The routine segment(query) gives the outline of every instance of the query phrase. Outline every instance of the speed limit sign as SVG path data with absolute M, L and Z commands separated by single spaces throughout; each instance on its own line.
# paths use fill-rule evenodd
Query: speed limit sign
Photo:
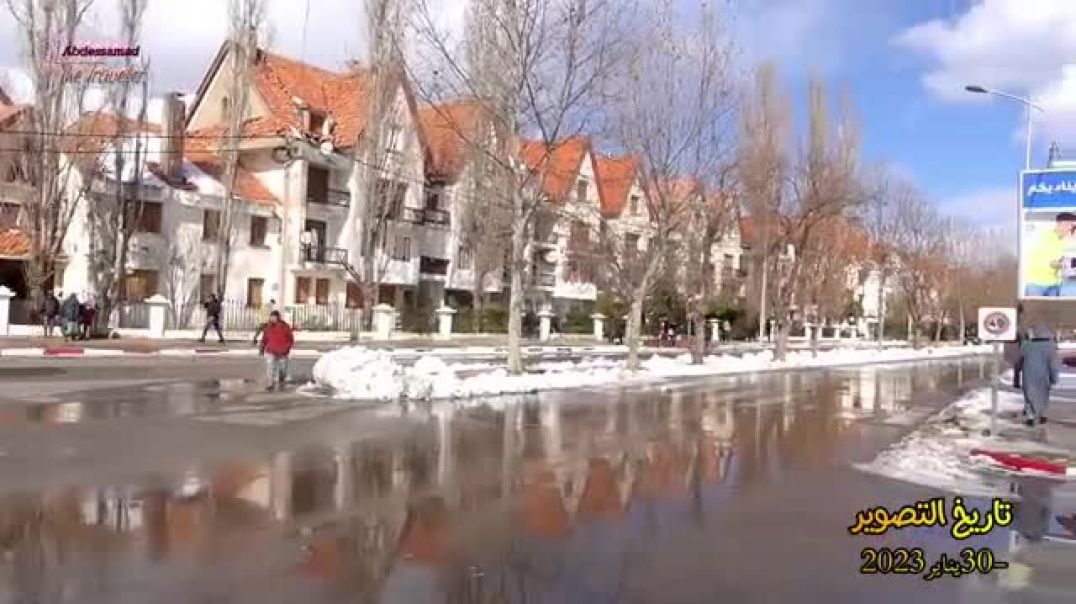
M 1017 336 L 1017 312 L 1015 308 L 1007 307 L 980 307 L 978 314 L 978 335 L 981 341 L 988 342 L 1008 342 L 1015 341 Z

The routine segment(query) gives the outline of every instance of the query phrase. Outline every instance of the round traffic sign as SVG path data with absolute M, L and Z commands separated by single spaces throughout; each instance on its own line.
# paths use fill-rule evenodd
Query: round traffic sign
M 983 327 L 989 334 L 997 336 L 1004 334 L 1010 328 L 1010 322 L 1009 318 L 1005 313 L 999 312 L 992 312 L 985 317 L 983 321 Z

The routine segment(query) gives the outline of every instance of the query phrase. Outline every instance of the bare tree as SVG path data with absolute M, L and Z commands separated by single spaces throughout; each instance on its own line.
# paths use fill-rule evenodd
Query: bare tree
M 219 147 L 222 166 L 221 182 L 223 187 L 220 212 L 218 216 L 216 247 L 214 261 L 217 295 L 224 300 L 231 255 L 231 249 L 235 239 L 234 224 L 239 203 L 234 194 L 240 161 L 239 153 L 243 140 L 244 128 L 249 110 L 252 84 L 251 77 L 257 55 L 259 31 L 265 22 L 266 5 L 264 0 L 229 0 L 229 21 L 231 52 L 227 67 L 228 95 L 230 106 Z
M 894 210 L 900 197 L 915 193 L 907 183 L 892 176 L 883 165 L 873 175 L 873 185 L 863 209 L 863 224 L 870 238 L 870 248 L 869 261 L 877 275 L 876 302 L 878 313 L 877 344 L 880 349 L 884 344 L 884 334 L 887 309 L 886 289 L 896 261 L 894 235 Z
M 592 121 L 621 39 L 617 27 L 623 4 L 607 0 L 475 0 L 471 3 L 488 48 L 490 62 L 485 69 L 473 70 L 459 51 L 452 36 L 439 29 L 428 0 L 417 0 L 414 28 L 427 49 L 442 60 L 445 71 L 442 80 L 455 97 L 477 99 L 503 142 L 505 153 L 489 157 L 505 182 L 512 183 L 502 201 L 511 213 L 509 266 L 511 274 L 508 335 L 508 367 L 515 374 L 523 371 L 521 348 L 522 317 L 529 264 L 530 237 L 534 216 L 548 199 L 550 176 L 557 168 L 548 160 L 561 140 L 580 132 Z M 536 139 L 526 146 L 515 137 L 523 135 Z
M 65 126 L 82 106 L 90 80 L 66 65 L 56 62 L 55 50 L 73 43 L 92 0 L 7 0 L 7 7 L 17 25 L 23 48 L 23 59 L 33 84 L 32 107 L 25 119 L 30 133 L 23 138 L 25 148 L 16 157 L 18 177 L 32 189 L 23 203 L 23 219 L 29 248 L 25 271 L 27 286 L 35 306 L 40 301 L 43 289 L 54 280 L 65 237 L 77 207 L 87 192 L 88 179 L 79 179 L 78 174 L 96 171 L 94 155 L 82 151 L 93 146 L 92 142 L 80 139 L 73 141 L 64 138 Z
M 683 261 L 667 265 L 667 275 L 676 268 L 678 285 L 689 292 L 689 313 L 697 337 L 692 359 L 700 363 L 705 350 L 705 306 L 711 297 L 714 280 L 712 248 L 729 233 L 736 214 L 728 182 L 732 175 L 733 154 L 731 119 L 735 104 L 731 62 L 732 45 L 725 28 L 724 14 L 705 4 L 686 27 L 674 1 L 664 0 L 640 11 L 638 27 L 628 46 L 620 89 L 626 92 L 612 103 L 612 135 L 635 160 L 635 170 L 647 193 L 651 222 L 643 249 L 625 250 L 617 229 L 604 228 L 607 257 L 626 253 L 623 264 L 609 280 L 630 304 L 626 334 L 629 370 L 637 368 L 643 305 L 661 266 L 672 258 Z
M 95 329 L 107 328 L 114 307 L 122 294 L 121 289 L 126 273 L 130 243 L 137 226 L 142 207 L 140 201 L 147 143 L 144 130 L 148 99 L 148 62 L 140 57 L 137 71 L 143 75 L 140 83 L 136 84 L 129 79 L 123 79 L 109 90 L 110 106 L 115 113 L 115 127 L 110 134 L 111 172 L 100 179 L 102 191 L 93 193 L 86 213 L 89 220 L 89 236 L 92 288 L 98 309 Z M 119 0 L 121 38 L 128 47 L 138 47 L 140 43 L 142 21 L 148 0 Z M 127 71 L 134 71 L 134 58 L 128 56 L 124 58 Z M 86 178 L 97 178 L 95 174 L 86 174 Z M 138 117 L 129 119 L 131 113 Z
M 741 126 L 737 178 L 740 188 L 740 196 L 749 215 L 751 231 L 748 235 L 755 266 L 753 273 L 757 281 L 759 328 L 759 339 L 764 339 L 773 293 L 770 280 L 779 252 L 784 250 L 779 234 L 779 218 L 789 172 L 788 142 L 791 117 L 789 102 L 777 86 L 777 74 L 773 64 L 763 64 L 756 68 L 751 86 L 740 105 Z
M 184 329 L 188 327 L 195 308 L 199 293 L 201 269 L 208 258 L 203 254 L 203 248 L 200 235 L 188 231 L 175 234 L 166 245 L 156 249 L 156 263 L 160 268 L 160 286 L 164 297 L 168 299 L 173 325 Z
M 896 281 L 913 330 L 909 335 L 915 348 L 919 346 L 923 321 L 928 316 L 938 297 L 937 278 L 939 268 L 944 261 L 945 242 L 945 231 L 943 221 L 934 208 L 912 189 L 896 199 L 894 207 L 894 241 L 898 264 Z
M 847 106 L 843 103 L 836 127 L 831 130 L 824 88 L 817 80 L 808 85 L 808 135 L 806 143 L 800 151 L 785 194 L 777 213 L 777 239 L 789 252 L 789 257 L 778 264 L 775 281 L 774 310 L 779 325 L 774 355 L 777 360 L 785 359 L 794 306 L 802 301 L 800 296 L 804 274 L 816 263 L 824 259 L 825 253 L 817 244 L 822 225 L 828 220 L 847 215 L 861 203 L 865 197 L 858 175 L 858 141 L 856 129 L 849 116 Z

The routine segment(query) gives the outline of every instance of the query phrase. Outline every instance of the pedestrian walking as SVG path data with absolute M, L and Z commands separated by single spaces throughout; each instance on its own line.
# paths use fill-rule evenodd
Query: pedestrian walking
M 262 331 L 262 338 L 261 349 L 263 354 L 268 355 L 267 362 L 267 371 L 269 380 L 268 391 L 283 387 L 287 378 L 290 352 L 294 344 L 294 336 L 292 328 L 282 319 L 279 311 L 275 310 L 270 313 L 269 320 Z
M 270 299 L 267 304 L 262 305 L 259 315 L 259 323 L 253 337 L 253 342 L 256 346 L 259 341 L 259 337 L 268 323 L 272 313 L 278 311 L 277 305 L 275 299 Z
M 52 337 L 53 332 L 59 321 L 60 307 L 61 305 L 60 300 L 51 290 L 46 291 L 42 307 L 42 314 L 43 328 L 45 337 Z
M 96 315 L 96 306 L 94 300 L 88 297 L 86 301 L 82 304 L 80 319 L 81 327 L 81 339 L 86 340 L 90 340 L 93 334 L 94 323 Z
M 62 321 L 62 333 L 65 340 L 74 340 L 78 334 L 78 329 L 81 313 L 81 304 L 76 294 L 72 292 L 65 298 L 61 304 L 60 313 Z
M 204 343 L 208 330 L 212 327 L 218 336 L 219 343 L 223 344 L 225 341 L 223 337 L 220 321 L 222 306 L 220 301 L 215 293 L 211 293 L 209 298 L 202 304 L 206 314 L 206 319 L 201 337 L 200 342 Z
M 1046 415 L 1051 389 L 1058 383 L 1060 367 L 1056 341 L 1050 329 L 1042 325 L 1037 325 L 1030 330 L 1029 337 L 1023 342 L 1021 349 L 1023 362 L 1022 371 L 1022 386 L 1025 402 L 1024 412 L 1026 425 L 1030 427 L 1047 421 Z

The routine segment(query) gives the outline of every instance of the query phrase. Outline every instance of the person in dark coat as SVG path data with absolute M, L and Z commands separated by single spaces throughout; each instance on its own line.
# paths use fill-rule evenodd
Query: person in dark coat
M 1043 325 L 1037 325 L 1030 330 L 1028 339 L 1023 342 L 1021 349 L 1023 361 L 1022 387 L 1025 401 L 1024 413 L 1028 427 L 1045 423 L 1051 388 L 1058 383 L 1060 367 L 1056 341 L 1051 330 Z
M 81 304 L 76 294 L 72 292 L 65 298 L 61 304 L 60 312 L 63 323 L 63 334 L 65 339 L 75 339 L 78 335 L 78 327 L 81 315 Z
M 223 344 L 224 340 L 220 323 L 220 317 L 222 309 L 221 303 L 215 293 L 212 293 L 203 305 L 206 315 L 206 320 L 200 340 L 200 342 L 205 342 L 206 335 L 211 327 L 215 329 L 219 342 Z
M 54 329 L 59 321 L 60 308 L 61 304 L 59 298 L 51 291 L 46 291 L 42 309 L 42 315 L 44 334 L 47 337 L 51 337 Z

